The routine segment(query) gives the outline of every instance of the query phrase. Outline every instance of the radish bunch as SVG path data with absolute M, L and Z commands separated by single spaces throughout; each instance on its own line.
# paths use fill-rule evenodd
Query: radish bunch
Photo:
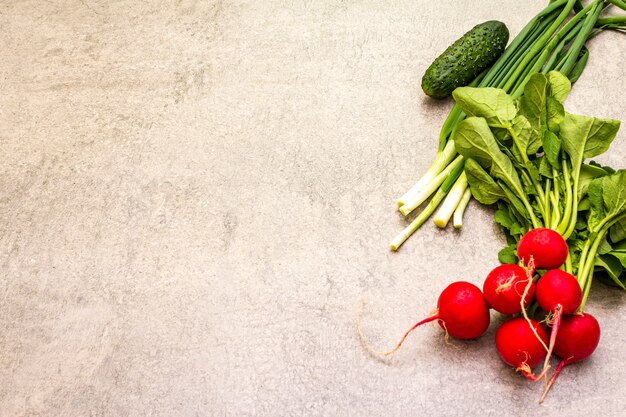
M 486 88 L 469 86 L 457 88 L 453 93 L 459 115 L 445 123 L 446 133 L 441 149 L 444 162 L 436 179 L 441 188 L 430 203 L 390 245 L 394 251 L 428 218 L 449 191 L 459 186 L 459 211 L 464 210 L 467 199 L 466 185 L 475 200 L 485 205 L 495 206 L 494 220 L 502 227 L 508 244 L 498 255 L 501 264 L 486 277 L 481 293 L 472 288 L 470 297 L 453 295 L 471 283 L 453 284 L 440 296 L 437 312 L 411 328 L 389 355 L 400 347 L 409 333 L 424 322 L 437 320 L 450 336 L 462 338 L 477 337 L 485 331 L 485 310 L 491 309 L 512 317 L 501 325 L 496 332 L 496 348 L 503 361 L 531 380 L 546 379 L 552 352 L 562 359 L 546 386 L 542 400 L 564 366 L 583 360 L 595 350 L 600 338 L 600 329 L 596 319 L 584 311 L 594 277 L 626 291 L 626 169 L 616 170 L 588 160 L 607 152 L 620 127 L 620 121 L 573 114 L 565 111 L 564 102 L 572 86 L 566 71 L 542 71 L 536 74 L 528 74 L 518 83 Z M 603 2 L 592 2 L 580 11 L 597 17 L 604 7 Z M 536 58 L 539 65 L 559 59 L 560 54 L 547 55 L 541 52 Z M 418 205 L 400 201 L 404 215 Z M 567 33 L 574 33 L 577 19 L 563 25 Z M 543 366 L 538 374 L 532 372 L 543 360 Z M 552 45 L 562 41 L 558 36 L 548 42 Z M 439 221 L 435 222 L 442 227 L 447 221 Z M 568 60 L 566 68 L 575 62 Z
M 495 334 L 495 347 L 501 359 L 532 381 L 543 379 L 549 369 L 549 361 L 553 352 L 562 359 L 546 386 L 541 402 L 564 366 L 584 360 L 593 353 L 600 339 L 600 326 L 592 315 L 579 311 L 583 297 L 581 286 L 573 275 L 560 269 L 568 255 L 568 248 L 562 236 L 553 230 L 545 228 L 537 228 L 531 230 L 522 237 L 518 245 L 518 254 L 521 265 L 513 264 L 499 265 L 488 274 L 484 282 L 482 291 L 472 283 L 463 281 L 453 282 L 444 289 L 439 297 L 435 311 L 409 328 L 394 347 L 387 351 L 377 351 L 370 348 L 360 328 L 360 323 L 357 319 L 357 331 L 364 345 L 371 353 L 387 356 L 396 352 L 403 344 L 410 333 L 423 324 L 436 321 L 448 336 L 459 339 L 473 339 L 482 336 L 490 325 L 490 309 L 511 317 L 500 325 Z M 543 362 L 543 369 L 536 376 L 532 370 Z M 538 307 L 545 313 L 543 321 L 537 311 Z
M 560 269 L 568 257 L 568 247 L 562 236 L 553 230 L 545 228 L 535 228 L 526 233 L 520 240 L 517 247 L 517 254 L 525 269 L 515 264 L 507 264 L 497 267 L 488 275 L 484 285 L 485 296 L 492 308 L 504 314 L 514 314 L 522 312 L 522 316 L 510 319 L 502 324 L 496 333 L 496 348 L 504 362 L 514 367 L 530 380 L 541 379 L 549 369 L 549 362 L 552 352 L 556 353 L 562 359 L 545 389 L 540 401 L 544 398 L 563 366 L 584 360 L 593 353 L 598 344 L 600 336 L 600 328 L 594 317 L 587 313 L 578 312 L 583 298 L 581 286 L 573 275 Z M 547 314 L 545 322 L 551 325 L 549 340 L 545 330 L 537 321 L 527 316 L 526 309 L 531 303 L 534 295 L 538 306 Z M 531 368 L 538 365 L 545 357 L 544 366 L 538 378 L 533 375 Z M 536 269 L 546 270 L 535 283 L 534 276 Z M 526 289 L 519 291 L 519 284 L 526 282 Z M 521 275 L 521 269 L 526 271 L 525 277 Z

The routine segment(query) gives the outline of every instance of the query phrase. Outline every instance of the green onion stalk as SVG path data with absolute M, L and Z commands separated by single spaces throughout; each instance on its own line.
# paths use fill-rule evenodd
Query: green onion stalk
M 603 30 L 626 31 L 626 16 L 600 18 L 600 13 L 611 4 L 626 11 L 626 0 L 594 0 L 585 7 L 578 0 L 557 0 L 551 2 L 533 18 L 527 24 L 513 40 L 495 63 L 472 82 L 470 86 L 501 88 L 515 98 L 521 95 L 527 82 L 533 74 L 558 70 L 574 82 L 581 76 L 589 57 L 589 51 L 584 44 Z M 456 128 L 466 115 L 455 104 L 442 126 L 439 137 L 439 147 L 433 163 L 418 182 L 396 201 L 401 213 L 407 216 L 430 198 L 427 205 L 391 243 L 391 249 L 396 250 L 435 213 L 434 222 L 438 227 L 445 227 L 453 216 L 455 229 L 462 227 L 462 217 L 471 197 L 463 170 L 463 159 L 456 151 L 453 138 Z M 564 213 L 560 219 L 552 213 L 552 208 L 558 206 L 553 193 L 533 183 L 539 197 L 538 202 L 546 225 L 538 223 L 534 226 L 553 227 L 565 236 L 572 233 L 576 219 L 574 211 Z M 569 195 L 565 197 L 576 203 L 577 195 Z

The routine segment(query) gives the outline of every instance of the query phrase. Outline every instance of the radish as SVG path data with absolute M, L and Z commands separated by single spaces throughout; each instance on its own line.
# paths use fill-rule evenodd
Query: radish
M 548 312 L 554 312 L 559 309 L 562 310 L 562 314 L 569 314 L 574 313 L 579 306 L 582 300 L 582 291 L 580 286 L 575 277 L 571 274 L 562 270 L 554 269 L 545 273 L 538 281 L 536 287 L 536 297 L 539 304 L 542 309 Z
M 495 310 L 503 314 L 510 315 L 520 313 L 522 308 L 522 299 L 527 285 L 530 284 L 530 288 L 526 291 L 526 295 L 524 299 L 524 308 L 529 306 L 534 295 L 535 285 L 526 270 L 518 265 L 512 264 L 504 264 L 498 266 L 489 273 L 483 285 L 483 293 L 488 305 Z
M 571 274 L 562 270 L 554 269 L 545 273 L 538 281 L 536 287 L 536 298 L 539 305 L 543 310 L 552 314 L 552 329 L 550 337 L 550 342 L 544 366 L 544 372 L 548 369 L 550 356 L 553 350 L 561 323 L 562 314 L 572 314 L 578 309 L 582 300 L 582 291 L 580 286 L 575 277 Z
M 441 293 L 437 303 L 438 311 L 432 319 L 438 319 L 441 326 L 450 336 L 459 339 L 473 339 L 482 335 L 488 328 L 490 321 L 489 309 L 486 303 L 482 291 L 476 286 L 468 282 L 460 281 L 451 284 Z
M 459 281 L 451 284 L 444 289 L 438 298 L 437 309 L 432 315 L 415 324 L 406 332 L 398 343 L 392 350 L 384 352 L 372 350 L 365 340 L 360 328 L 360 324 L 357 317 L 357 331 L 362 342 L 369 351 L 375 354 L 387 356 L 392 354 L 400 348 L 407 337 L 412 331 L 422 324 L 437 320 L 441 327 L 445 330 L 446 334 L 458 339 L 473 339 L 482 335 L 488 328 L 490 321 L 489 309 L 479 288 L 473 284 L 463 281 Z
M 519 317 L 504 322 L 498 329 L 495 336 L 495 341 L 497 352 L 504 362 L 513 367 L 529 379 L 534 381 L 536 379 L 532 372 L 531 368 L 539 364 L 546 354 L 545 345 L 547 342 L 547 334 L 541 325 L 536 320 Z
M 542 402 L 564 366 L 574 363 L 582 361 L 591 355 L 595 350 L 598 345 L 600 338 L 600 327 L 597 321 L 591 314 L 585 313 L 580 313 L 563 317 L 558 335 L 554 347 L 555 354 L 562 358 L 555 371 L 548 383 L 540 400 Z
M 526 265 L 530 265 L 532 260 L 535 269 L 555 269 L 560 267 L 566 260 L 568 253 L 568 247 L 563 237 L 557 232 L 551 229 L 545 228 L 536 228 L 527 232 L 520 240 L 518 244 L 517 251 L 518 258 Z

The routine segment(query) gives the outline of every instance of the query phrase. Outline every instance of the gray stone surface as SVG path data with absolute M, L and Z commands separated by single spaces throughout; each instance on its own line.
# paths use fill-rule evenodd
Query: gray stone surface
M 503 19 L 515 35 L 545 1 L 370 1 L 105 1 L 83 0 L 49 1 L 0 1 L 0 365 L 0 416 L 419 416 L 623 415 L 625 404 L 626 294 L 595 284 L 588 308 L 604 326 L 602 343 L 590 361 L 566 369 L 544 406 L 535 404 L 541 388 L 524 381 L 497 358 L 493 343 L 494 325 L 481 340 L 446 345 L 438 327 L 421 328 L 392 360 L 380 361 L 367 354 L 354 333 L 354 306 L 365 294 L 364 331 L 375 346 L 390 346 L 407 326 L 432 311 L 441 288 L 457 278 L 479 283 L 497 261 L 496 253 L 504 241 L 488 210 L 471 203 L 463 231 L 439 230 L 428 224 L 397 253 L 389 252 L 387 242 L 406 224 L 391 204 L 428 167 L 436 147 L 436 136 L 451 103 L 427 100 L 418 88 L 421 75 L 433 58 L 469 27 L 488 19 Z M 624 119 L 626 38 L 606 33 L 593 41 L 588 69 L 567 101 L 569 111 Z M 626 167 L 626 129 L 601 161 Z

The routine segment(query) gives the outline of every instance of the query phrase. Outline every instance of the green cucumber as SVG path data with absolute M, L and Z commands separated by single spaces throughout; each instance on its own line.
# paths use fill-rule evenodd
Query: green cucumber
M 488 21 L 474 27 L 451 45 L 438 57 L 434 61 L 423 76 L 421 85 L 425 94 L 435 98 L 444 98 L 449 96 L 455 88 L 467 85 L 483 71 L 496 61 L 505 49 L 509 36 L 509 31 L 505 24 L 499 21 Z

